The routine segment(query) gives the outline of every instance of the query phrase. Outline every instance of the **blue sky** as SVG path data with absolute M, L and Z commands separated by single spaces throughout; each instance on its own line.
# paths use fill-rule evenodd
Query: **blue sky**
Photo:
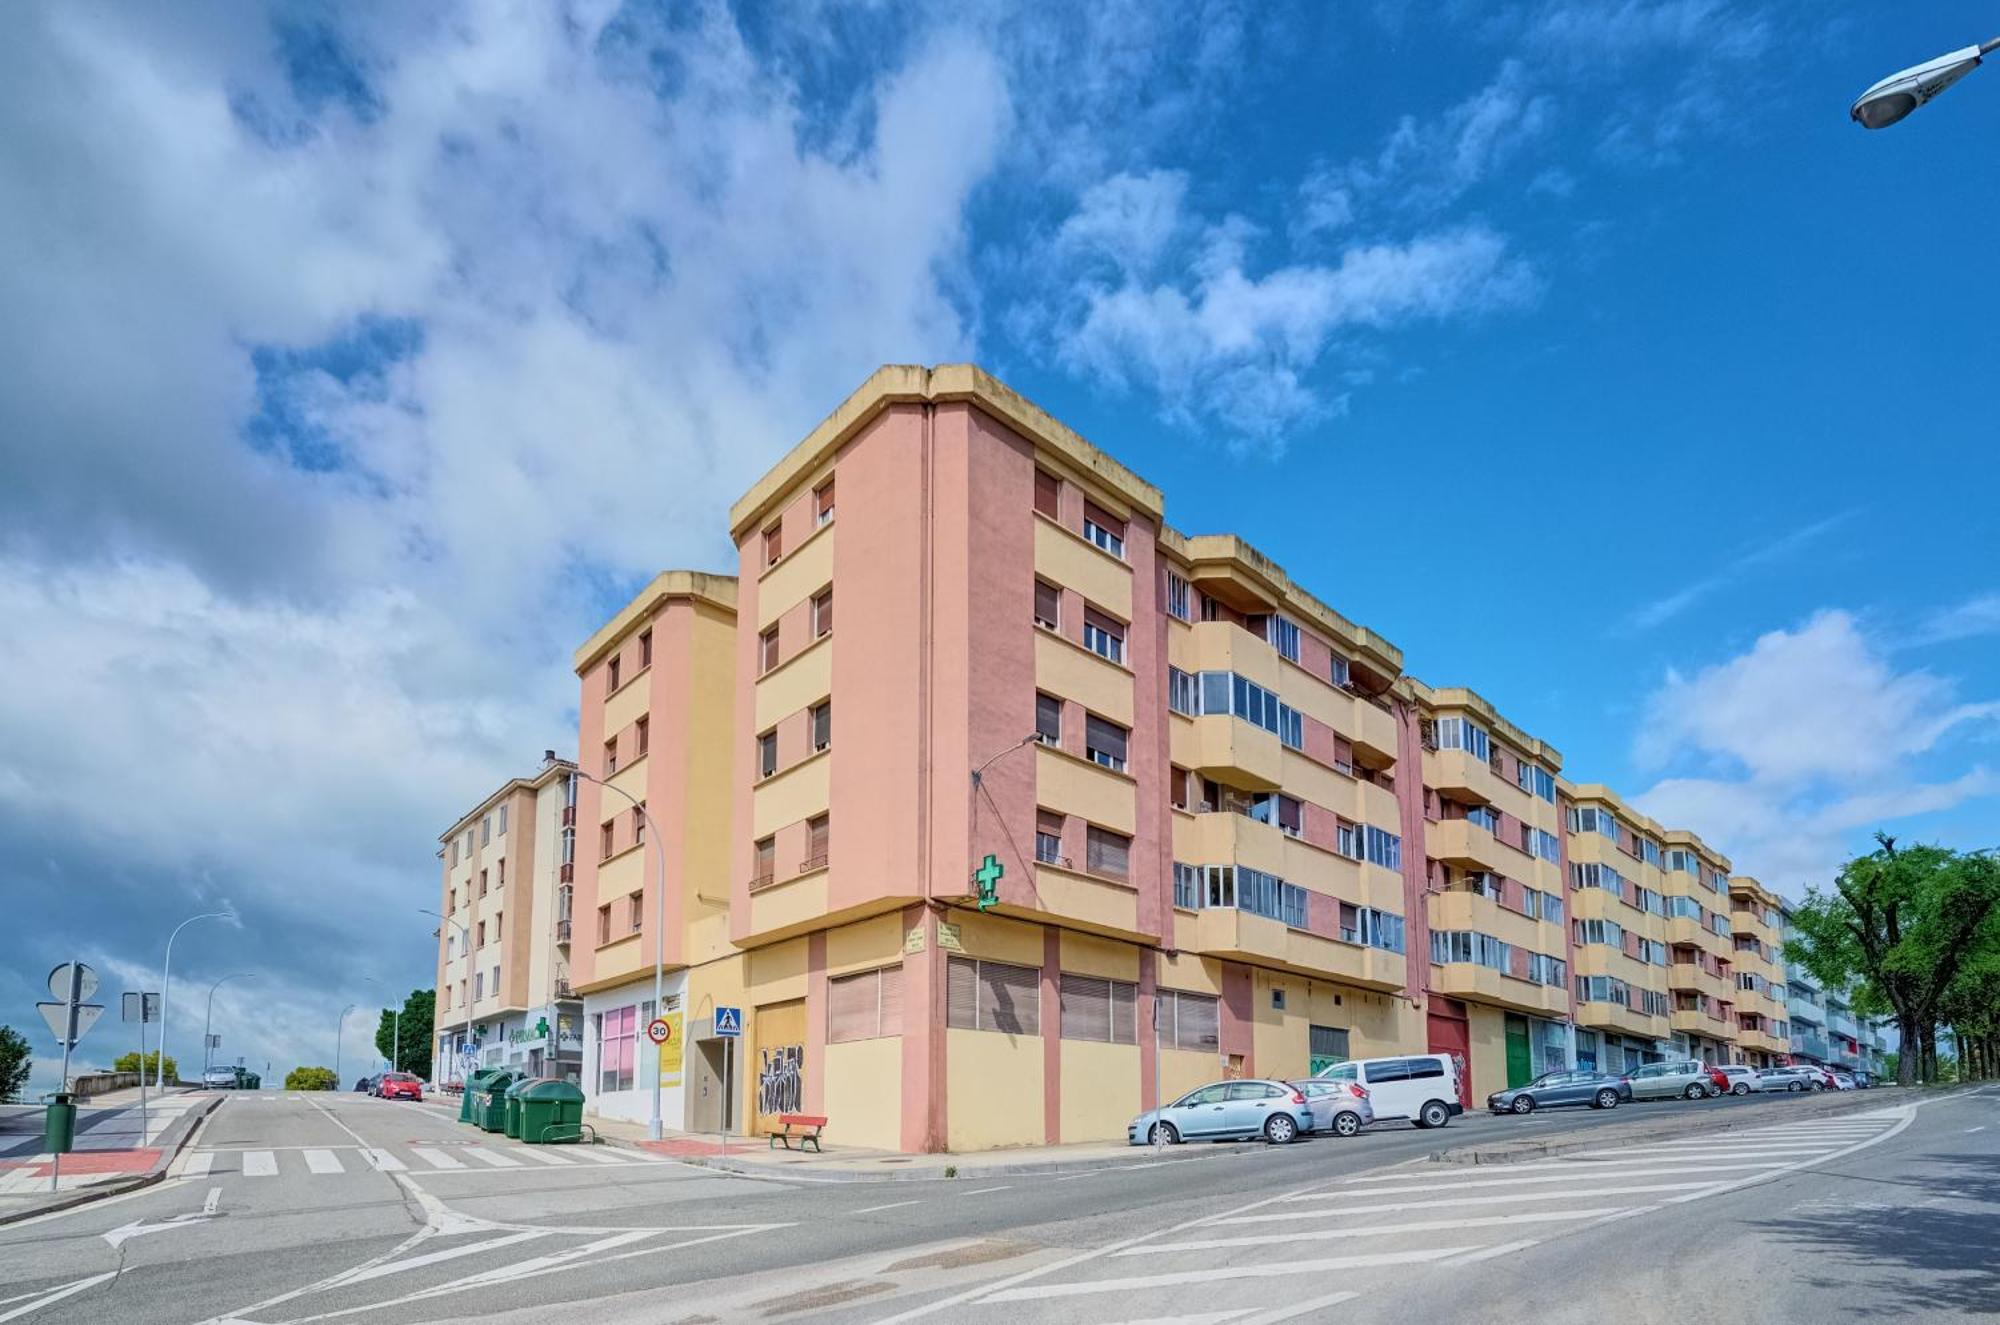
M 1901 126 L 1871 135 L 1845 120 L 1850 98 L 1887 71 L 1991 35 L 1988 7 L 1941 3 L 1907 11 L 1661 0 L 1532 4 L 913 6 L 792 3 L 745 8 L 296 6 L 248 20 L 242 7 L 25 7 L 0 55 L 0 425 L 0 840 L 25 912 L 0 945 L 0 1020 L 26 1024 L 44 968 L 80 955 L 133 988 L 175 919 L 226 899 L 243 927 L 190 930 L 175 963 L 193 985 L 249 964 L 261 978 L 217 995 L 251 1058 L 328 1060 L 338 1006 L 428 981 L 434 837 L 462 810 L 573 734 L 572 646 L 662 565 L 727 566 L 726 503 L 880 362 L 976 359 L 1163 487 L 1178 527 L 1243 532 L 1339 609 L 1398 642 L 1417 676 L 1476 688 L 1564 752 L 1570 776 L 1606 782 L 1795 894 L 1882 828 L 1968 847 L 1993 844 L 2000 701 L 2000 535 L 1981 481 L 1992 447 L 1993 172 L 2000 89 L 1982 72 Z

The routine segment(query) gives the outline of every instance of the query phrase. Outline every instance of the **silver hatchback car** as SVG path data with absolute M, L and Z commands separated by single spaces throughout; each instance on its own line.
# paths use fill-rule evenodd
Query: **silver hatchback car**
M 1635 1100 L 1678 1098 L 1699 1099 L 1721 1094 L 1706 1065 L 1700 1061 L 1688 1059 L 1647 1064 L 1628 1074 Z
M 1305 1095 L 1311 1115 L 1311 1132 L 1350 1137 L 1374 1121 L 1374 1111 L 1366 1089 L 1352 1082 L 1313 1078 L 1288 1083 Z

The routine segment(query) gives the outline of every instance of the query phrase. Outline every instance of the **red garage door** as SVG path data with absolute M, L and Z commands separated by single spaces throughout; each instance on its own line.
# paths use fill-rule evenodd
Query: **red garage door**
M 1458 1010 L 1455 1005 L 1440 1008 L 1435 1002 L 1428 1016 L 1428 1046 L 1431 1053 L 1452 1055 L 1457 1065 L 1460 1102 L 1467 1108 L 1471 1107 L 1470 1042 L 1468 1021 L 1463 1015 L 1452 1015 Z

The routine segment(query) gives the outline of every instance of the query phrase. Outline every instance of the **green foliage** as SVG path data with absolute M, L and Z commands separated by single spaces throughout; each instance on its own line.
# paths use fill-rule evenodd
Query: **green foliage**
M 431 1074 L 435 1009 L 435 992 L 429 989 L 412 990 L 402 1008 L 399 1022 L 389 1009 L 382 1010 L 374 1043 L 383 1058 L 392 1062 L 402 1070 L 429 1080 Z M 400 1038 L 400 1046 L 392 1046 L 393 1038 Z
M 112 1067 L 113 1072 L 139 1072 L 141 1068 L 139 1052 L 134 1051 L 124 1054 L 115 1060 Z M 146 1053 L 144 1060 L 144 1071 L 149 1082 L 160 1066 L 160 1051 L 154 1050 Z M 177 1060 L 169 1055 L 165 1060 L 165 1078 L 170 1081 L 178 1080 Z
M 0 1025 L 0 1102 L 16 1102 L 26 1087 L 32 1068 L 32 1055 L 28 1040 L 9 1025 Z
M 284 1088 L 289 1091 L 330 1091 L 338 1088 L 333 1069 L 323 1066 L 301 1066 L 293 1069 L 286 1076 Z

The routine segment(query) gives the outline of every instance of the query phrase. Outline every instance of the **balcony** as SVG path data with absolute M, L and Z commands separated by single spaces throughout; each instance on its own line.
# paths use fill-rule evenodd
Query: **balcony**
M 1830 1045 L 1824 1036 L 1813 1034 L 1794 1034 L 1791 1038 L 1791 1053 L 1826 1062 L 1830 1054 Z
M 1469 820 L 1459 819 L 1426 824 L 1425 840 L 1429 854 L 1442 862 L 1473 871 L 1521 875 L 1520 857 L 1501 845 L 1491 832 Z
M 1772 1053 L 1790 1053 L 1790 1044 L 1788 1040 L 1781 1040 L 1766 1029 L 1739 1028 L 1736 1038 L 1738 1046 L 1745 1050 Z
M 1568 1000 L 1565 989 L 1511 977 L 1479 963 L 1455 962 L 1431 967 L 1431 986 L 1434 992 L 1483 1004 L 1541 1016 L 1560 1016 L 1566 1012 Z
M 1497 900 L 1480 892 L 1455 886 L 1443 892 L 1430 894 L 1428 900 L 1430 928 L 1435 931 L 1473 930 L 1527 950 L 1561 958 L 1565 955 L 1565 935 L 1562 926 L 1543 923 L 1501 905 Z
M 1669 1019 L 1666 1015 L 1651 1016 L 1622 1004 L 1605 1002 L 1579 1002 L 1576 1006 L 1576 1023 L 1588 1029 L 1605 1030 L 1646 1038 L 1661 1039 L 1669 1035 Z
M 1387 767 L 1395 763 L 1399 754 L 1397 719 L 1385 704 L 1357 693 L 1353 697 L 1354 722 L 1350 739 L 1360 761 L 1374 767 Z
M 1678 1008 L 1671 1013 L 1670 1024 L 1673 1031 L 1701 1035 L 1713 1038 L 1728 1038 L 1732 1033 L 1732 1028 L 1712 1011 Z
M 553 983 L 553 995 L 556 999 L 563 1000 L 573 999 L 577 997 L 575 989 L 569 978 L 565 975 L 556 978 Z
M 1176 916 L 1176 943 L 1183 950 L 1275 967 L 1310 977 L 1338 979 L 1343 982 L 1386 991 L 1401 991 L 1407 971 L 1403 954 L 1324 938 L 1303 930 L 1292 929 L 1276 920 L 1231 908 L 1217 907 Z
M 1673 990 L 1698 992 L 1712 998 L 1725 1000 L 1729 997 L 1728 989 L 1721 976 L 1703 970 L 1699 965 L 1691 963 L 1676 963 L 1668 967 L 1668 987 Z
M 560 946 L 569 946 L 572 942 L 572 922 L 566 918 L 555 922 L 555 942 Z
M 1176 758 L 1198 773 L 1213 780 L 1246 791 L 1278 790 L 1282 785 L 1283 748 L 1277 735 L 1234 716 L 1210 714 L 1191 719 L 1191 738 L 1184 749 L 1177 741 L 1174 753 Z
M 1502 788 L 1508 788 L 1519 794 L 1519 789 L 1499 776 L 1488 762 L 1479 759 L 1466 750 L 1431 751 L 1426 758 L 1426 781 L 1433 787 L 1453 799 L 1481 804 L 1501 804 Z
M 1667 924 L 1667 941 L 1672 944 L 1683 944 L 1697 946 L 1727 960 L 1732 954 L 1732 939 L 1728 936 L 1718 935 L 1706 928 L 1697 920 L 1683 916 L 1671 916 Z

